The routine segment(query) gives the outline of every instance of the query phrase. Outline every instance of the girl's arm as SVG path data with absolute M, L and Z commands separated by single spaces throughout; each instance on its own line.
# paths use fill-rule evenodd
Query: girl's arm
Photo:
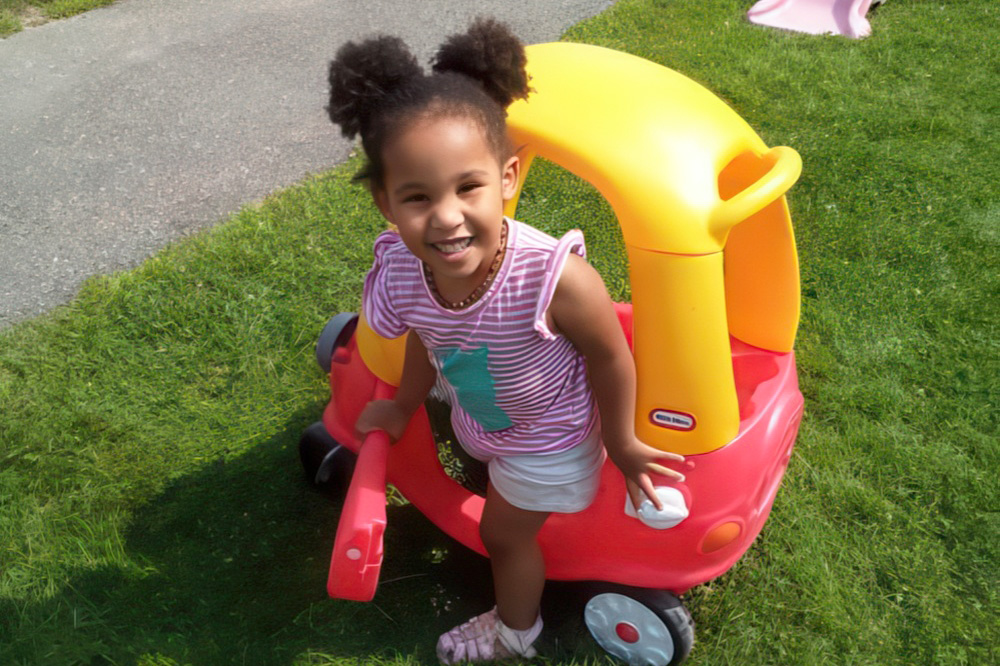
M 683 461 L 682 456 L 650 447 L 637 439 L 634 430 L 636 383 L 634 361 L 601 276 L 581 257 L 571 253 L 562 272 L 548 312 L 551 317 L 550 326 L 569 339 L 586 359 L 590 381 L 601 418 L 602 437 L 610 458 L 625 476 L 633 504 L 638 508 L 641 499 L 640 488 L 659 510 L 662 506 L 654 491 L 651 474 L 658 474 L 682 480 L 684 475 L 657 464 L 657 460 Z
M 363 410 L 355 424 L 356 431 L 362 436 L 375 429 L 386 431 L 394 441 L 401 437 L 411 417 L 424 401 L 436 382 L 436 370 L 430 362 L 427 351 L 416 332 L 411 330 L 407 338 L 402 376 L 397 391 L 391 400 L 380 400 L 369 402 Z

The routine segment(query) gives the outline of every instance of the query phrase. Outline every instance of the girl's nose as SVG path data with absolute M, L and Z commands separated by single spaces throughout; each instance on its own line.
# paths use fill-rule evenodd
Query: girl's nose
M 446 229 L 450 229 L 463 223 L 464 219 L 464 214 L 461 208 L 460 202 L 455 198 L 450 198 L 440 202 L 435 208 L 433 216 L 433 224 L 439 228 Z

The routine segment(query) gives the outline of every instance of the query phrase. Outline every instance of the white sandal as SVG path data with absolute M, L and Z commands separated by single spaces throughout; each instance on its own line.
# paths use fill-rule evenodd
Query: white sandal
M 518 657 L 530 659 L 536 656 L 537 652 L 532 645 L 541 632 L 543 624 L 540 615 L 531 628 L 524 630 L 515 630 L 508 627 L 501 621 L 495 607 L 489 611 L 474 618 L 442 635 L 437 643 L 437 655 L 442 664 L 454 664 L 466 662 L 485 662 Z

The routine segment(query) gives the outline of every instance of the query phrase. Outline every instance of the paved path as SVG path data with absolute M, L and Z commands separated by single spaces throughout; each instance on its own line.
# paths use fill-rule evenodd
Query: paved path
M 116 5 L 34 28 L 0 41 L 0 329 L 70 300 L 86 277 L 134 266 L 171 241 L 214 223 L 245 204 L 344 160 L 350 147 L 325 116 L 326 65 L 341 42 L 379 31 L 402 36 L 425 61 L 443 36 L 463 28 L 474 15 L 487 12 L 509 23 L 527 44 L 554 40 L 569 26 L 610 6 L 611 0 L 367 0 L 272 0 L 257 4 L 244 0 L 123 0 Z

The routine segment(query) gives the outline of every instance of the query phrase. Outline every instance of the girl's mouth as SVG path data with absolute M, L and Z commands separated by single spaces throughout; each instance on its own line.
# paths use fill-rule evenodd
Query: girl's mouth
M 472 241 L 472 237 L 468 237 L 447 242 L 432 243 L 431 245 L 440 252 L 447 255 L 459 253 L 469 247 Z

